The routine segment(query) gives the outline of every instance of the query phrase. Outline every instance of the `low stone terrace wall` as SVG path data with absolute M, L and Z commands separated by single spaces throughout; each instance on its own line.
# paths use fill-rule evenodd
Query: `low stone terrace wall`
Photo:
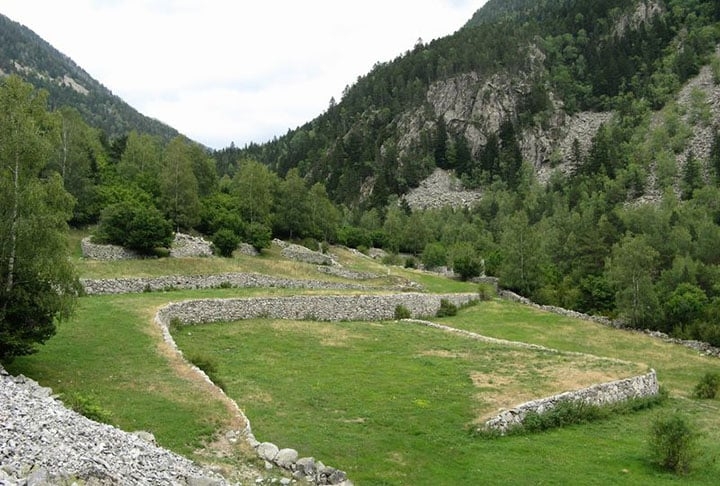
M 550 411 L 561 403 L 569 401 L 579 401 L 589 405 L 603 406 L 633 399 L 655 396 L 660 391 L 655 370 L 652 370 L 647 374 L 616 381 L 594 385 L 583 389 L 561 393 L 553 396 L 527 402 L 511 409 L 502 412 L 496 416 L 486 421 L 484 425 L 485 429 L 495 430 L 504 433 L 511 428 L 522 424 L 528 413 L 534 412 L 540 414 Z
M 408 293 L 387 295 L 323 296 L 306 296 L 191 300 L 173 303 L 162 308 L 159 312 L 160 319 L 178 318 L 184 324 L 198 324 L 207 322 L 230 321 L 263 317 L 264 318 L 330 321 L 353 320 L 374 320 L 393 319 L 396 307 L 401 305 L 408 309 L 413 317 L 434 316 L 439 308 L 442 299 L 446 299 L 459 307 L 477 299 L 477 294 L 432 294 Z
M 443 298 L 459 306 L 477 299 L 477 294 L 454 294 L 438 295 L 409 293 L 389 295 L 329 296 L 311 296 L 260 298 L 190 300 L 168 304 L 157 312 L 155 319 L 161 328 L 166 342 L 182 355 L 169 332 L 169 327 L 174 318 L 186 325 L 264 317 L 280 319 L 306 319 L 333 321 L 346 320 L 380 320 L 393 318 L 396 306 L 402 305 L 415 316 L 435 315 Z M 245 430 L 241 432 L 262 459 L 292 473 L 295 478 L 305 480 L 315 484 L 327 484 L 345 486 L 352 485 L 345 472 L 323 464 L 313 458 L 299 457 L 298 451 L 288 448 L 282 449 L 270 442 L 260 442 L 253 436 L 249 420 L 235 404 L 236 411 L 247 425 Z M 188 363 L 198 373 L 212 383 L 202 370 Z
M 253 273 L 230 273 L 217 275 L 182 275 L 155 277 L 138 277 L 103 279 L 80 279 L 87 295 L 119 294 L 178 289 L 199 289 L 228 287 L 249 288 L 297 288 L 322 290 L 324 289 L 369 290 L 368 286 L 359 284 L 313 280 L 294 280 Z

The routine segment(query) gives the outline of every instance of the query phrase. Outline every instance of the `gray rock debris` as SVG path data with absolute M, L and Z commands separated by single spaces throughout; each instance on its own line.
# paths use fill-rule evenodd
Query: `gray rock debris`
M 71 484 L 75 482 L 98 485 L 175 485 L 186 486 L 199 484 L 214 486 L 228 484 L 224 478 L 178 455 L 149 443 L 136 435 L 122 431 L 114 427 L 94 422 L 66 408 L 52 396 L 50 390 L 21 375 L 14 378 L 0 367 L 0 482 L 3 486 Z

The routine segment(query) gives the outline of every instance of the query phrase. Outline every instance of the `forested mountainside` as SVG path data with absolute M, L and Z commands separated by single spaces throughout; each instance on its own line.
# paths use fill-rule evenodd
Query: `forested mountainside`
M 179 134 L 175 129 L 159 121 L 142 115 L 79 67 L 69 58 L 58 51 L 28 28 L 0 14 L 0 76 L 15 74 L 37 87 L 47 90 L 49 94 L 49 102 L 52 107 L 70 106 L 78 110 L 90 125 L 103 131 L 109 139 L 125 136 L 132 130 L 152 135 L 156 135 L 167 141 Z
M 1 158 L 15 147 L 42 147 L 42 160 L 31 159 L 37 184 L 60 184 L 73 198 L 71 225 L 97 225 L 96 238 L 148 252 L 168 244 L 176 230 L 207 234 L 219 255 L 231 255 L 241 240 L 263 249 L 273 237 L 304 241 L 312 248 L 327 241 L 357 248 L 382 247 L 388 254 L 388 261 L 431 268 L 448 266 L 464 279 L 483 273 L 498 277 L 500 285 L 541 303 L 620 318 L 632 327 L 651 328 L 720 345 L 720 2 L 715 0 L 490 0 L 468 23 L 451 36 L 418 45 L 390 62 L 379 63 L 350 87 L 318 117 L 267 144 L 232 147 L 211 154 L 181 136 L 169 141 L 135 130 L 105 145 L 75 110 L 76 104 L 41 116 L 43 96 L 37 96 L 15 75 L 0 81 L 0 116 L 0 136 L 0 165 L 7 194 L 38 195 L 9 185 L 14 161 Z M 407 192 L 421 183 L 454 189 L 454 199 L 435 191 L 433 199 L 459 202 L 459 206 L 418 204 Z M 17 120 L 34 119 L 44 130 L 27 132 Z M 0 197 L 0 214 L 10 214 L 8 203 Z M 63 73 L 42 66 L 55 80 Z M 37 78 L 39 88 L 52 77 Z M 81 86 L 85 77 L 71 77 Z
M 452 169 L 474 188 L 498 179 L 513 186 L 524 159 L 538 171 L 569 157 L 577 117 L 585 113 L 618 112 L 640 100 L 656 111 L 672 99 L 682 85 L 710 60 L 717 41 L 718 2 L 704 0 L 544 0 L 490 0 L 463 29 L 450 36 L 427 43 L 418 43 L 413 49 L 390 62 L 380 63 L 345 91 L 341 101 L 331 103 L 324 114 L 266 145 L 252 145 L 220 157 L 219 171 L 232 173 L 231 162 L 239 156 L 261 160 L 282 175 L 295 166 L 310 182 L 323 182 L 334 201 L 382 208 L 392 194 L 402 194 L 416 186 L 437 167 Z M 590 123 L 590 132 L 576 138 L 584 149 L 600 123 Z M 603 120 L 607 118 L 581 117 L 588 120 Z

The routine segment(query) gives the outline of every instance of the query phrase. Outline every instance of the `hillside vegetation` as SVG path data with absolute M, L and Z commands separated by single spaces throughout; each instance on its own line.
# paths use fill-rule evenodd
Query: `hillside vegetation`
M 647 449 L 649 423 L 670 410 L 682 410 L 702 431 L 695 463 L 683 480 L 690 484 L 713 484 L 717 470 L 717 400 L 694 400 L 693 388 L 706 371 L 720 371 L 718 360 L 650 337 L 548 313 L 508 301 L 490 300 L 460 311 L 457 316 L 436 319 L 449 326 L 489 336 L 548 346 L 560 350 L 559 354 L 487 344 L 425 328 L 390 321 L 350 322 L 279 321 L 266 319 L 176 328 L 173 334 L 187 358 L 213 366 L 213 377 L 249 416 L 256 438 L 292 448 L 346 471 L 355 484 L 432 484 L 512 481 L 522 477 L 526 483 L 575 481 L 672 484 L 678 477 L 655 468 Z M 206 463 L 217 463 L 229 477 L 253 459 L 250 451 L 223 440 L 232 425 L 232 413 L 199 381 L 193 379 L 166 348 L 152 318 L 157 309 L 168 302 L 199 298 L 299 295 L 297 290 L 228 288 L 82 297 L 75 317 L 59 327 L 58 334 L 33 357 L 18 357 L 7 369 L 34 377 L 72 403 L 79 398 L 108 421 L 127 430 L 151 430 L 162 445 Z M 557 392 L 645 371 L 652 366 L 671 398 L 658 407 L 534 435 L 489 439 L 473 435 L 474 426 L 498 409 Z M 323 278 L 314 265 L 289 262 L 273 252 L 261 257 L 210 258 L 205 265 L 225 265 L 225 270 L 271 273 L 294 278 Z M 432 291 L 463 290 L 444 278 L 394 267 L 389 272 L 421 281 Z M 332 248 L 345 267 L 387 274 L 387 268 L 377 262 Z M 132 276 L 142 273 L 136 262 L 94 263 L 92 273 Z M 197 258 L 174 261 L 174 274 L 193 274 L 199 270 Z M 465 290 L 477 289 L 475 284 L 465 284 Z M 110 272 L 99 271 L 106 264 Z
M 464 279 L 483 273 L 499 277 L 501 285 L 539 302 L 620 319 L 629 325 L 720 344 L 720 254 L 716 243 L 720 235 L 720 55 L 720 9 L 715 1 L 549 1 L 541 2 L 490 2 L 465 26 L 451 36 L 418 45 L 391 62 L 381 63 L 351 86 L 317 118 L 269 143 L 211 153 L 179 136 L 168 142 L 138 130 L 104 144 L 102 134 L 89 126 L 72 107 L 55 110 L 56 130 L 51 133 L 52 155 L 39 175 L 60 172 L 65 189 L 76 199 L 72 225 L 98 225 L 95 238 L 150 253 L 170 243 L 173 230 L 201 233 L 212 239 L 218 253 L 229 255 L 241 240 L 265 249 L 273 237 L 303 241 L 310 246 L 338 243 L 361 249 L 381 247 L 397 262 L 401 252 L 407 266 L 449 267 Z M 457 186 L 478 191 L 482 198 L 461 208 L 411 209 L 403 195 L 439 167 L 454 174 Z
M 164 345 L 152 319 L 160 305 L 189 298 L 301 294 L 305 290 L 224 288 L 81 297 L 78 279 L 253 272 L 297 279 L 347 280 L 286 259 L 271 240 L 279 238 L 336 254 L 347 269 L 374 272 L 372 293 L 411 287 L 434 293 L 479 289 L 468 281 L 481 274 L 498 277 L 500 286 L 538 302 L 608 317 L 632 330 L 649 330 L 720 345 L 720 3 L 709 0 L 512 0 L 491 0 L 454 35 L 417 45 L 392 61 L 379 63 L 316 118 L 267 144 L 210 152 L 192 141 L 136 119 L 107 116 L 125 110 L 92 88 L 89 76 L 33 34 L 3 18 L 0 69 L 0 218 L 0 349 L 11 373 L 26 373 L 125 429 L 150 428 L 166 447 L 231 469 L 247 461 L 247 453 L 228 446 L 225 431 L 234 426 L 223 401 Z M 646 454 L 649 422 L 677 410 L 699 430 L 697 456 L 683 481 L 713 485 L 719 476 L 717 398 L 700 400 L 693 392 L 704 374 L 720 372 L 717 359 L 638 333 L 601 326 L 500 300 L 490 300 L 443 319 L 447 325 L 489 336 L 545 345 L 560 352 L 541 355 L 479 345 L 390 322 L 350 323 L 281 322 L 265 319 L 173 331 L 184 350 L 217 365 L 216 376 L 258 425 L 261 437 L 306 449 L 359 478 L 360 484 L 392 484 L 553 483 L 677 483 L 677 476 L 660 471 Z M 658 407 L 535 435 L 488 439 L 468 432 L 489 410 L 563 388 L 653 367 L 670 397 Z M 457 191 L 459 205 L 412 207 L 406 194 L 439 169 Z M 80 258 L 79 239 L 92 233 L 95 242 L 121 244 L 148 259 L 97 263 Z M 216 257 L 165 259 L 175 231 L 210 238 Z M 70 261 L 63 256 L 67 223 L 74 227 Z M 452 270 L 455 279 L 424 272 L 418 268 Z M 240 242 L 251 244 L 260 256 L 239 254 Z M 567 357 L 578 351 L 599 357 L 585 362 Z M 628 368 L 609 366 L 607 357 L 631 363 Z

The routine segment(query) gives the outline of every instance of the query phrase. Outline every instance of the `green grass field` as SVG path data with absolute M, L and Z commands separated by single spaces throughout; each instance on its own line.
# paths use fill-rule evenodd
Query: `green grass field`
M 515 349 L 468 340 L 433 329 L 392 322 L 330 323 L 258 320 L 182 328 L 174 334 L 185 354 L 212 358 L 229 393 L 250 418 L 256 436 L 345 470 L 357 485 L 538 484 L 716 484 L 720 473 L 720 400 L 692 400 L 692 389 L 706 371 L 720 372 L 720 360 L 698 356 L 696 352 L 640 335 L 547 313 L 517 304 L 495 300 L 462 310 L 456 317 L 437 319 L 444 324 L 494 337 L 539 344 L 563 351 L 588 353 L 599 358 Z M 290 294 L 284 289 L 214 289 L 81 298 L 75 317 L 59 325 L 58 332 L 36 355 L 16 359 L 7 370 L 25 374 L 67 396 L 77 394 L 88 397 L 109 414 L 111 422 L 127 430 L 143 429 L 153 431 L 163 446 L 202 461 L 202 448 L 232 423 L 227 408 L 185 372 L 175 356 L 168 352 L 151 317 L 166 302 L 194 298 Z M 498 408 L 606 379 L 644 372 L 652 366 L 671 397 L 663 406 L 586 425 L 578 425 L 533 435 L 486 439 L 470 434 L 474 424 Z M 272 254 L 258 258 L 165 260 L 108 264 L 82 262 L 78 267 L 83 276 L 183 273 L 218 273 L 228 271 L 265 271 L 298 278 L 324 278 L 310 266 L 282 261 Z M 682 478 L 658 470 L 650 462 L 647 446 L 650 425 L 657 414 L 677 409 L 687 415 L 700 431 L 698 458 L 691 472 Z M 431 292 L 472 290 L 473 286 L 394 267 L 391 277 L 418 280 Z M 343 254 L 347 268 L 381 272 L 384 266 Z M 246 451 L 229 460 L 249 460 Z M 630 362 L 626 364 L 601 358 L 614 358 Z

